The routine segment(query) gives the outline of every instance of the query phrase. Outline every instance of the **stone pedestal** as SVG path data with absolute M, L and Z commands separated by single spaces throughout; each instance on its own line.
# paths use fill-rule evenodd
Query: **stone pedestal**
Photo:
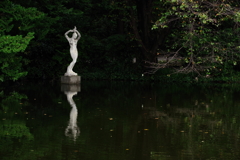
M 81 87 L 80 84 L 61 84 L 61 91 L 64 92 L 80 92 L 81 91 Z
M 80 84 L 81 80 L 81 77 L 79 76 L 61 76 L 61 83 L 64 84 Z

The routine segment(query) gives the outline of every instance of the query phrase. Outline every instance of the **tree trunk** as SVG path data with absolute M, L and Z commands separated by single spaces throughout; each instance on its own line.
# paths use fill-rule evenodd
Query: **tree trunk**
M 159 30 L 151 30 L 153 24 L 152 23 L 153 19 L 152 14 L 153 4 L 153 0 L 135 0 L 137 1 L 132 0 L 132 6 L 134 6 L 134 1 L 136 5 L 137 12 L 135 14 L 133 7 L 130 7 L 130 24 L 133 30 L 134 35 L 137 42 L 141 49 L 142 53 L 144 57 L 144 61 L 155 62 L 156 62 L 157 52 L 157 50 L 162 43 L 163 43 L 165 38 L 168 34 L 171 28 L 167 28 Z

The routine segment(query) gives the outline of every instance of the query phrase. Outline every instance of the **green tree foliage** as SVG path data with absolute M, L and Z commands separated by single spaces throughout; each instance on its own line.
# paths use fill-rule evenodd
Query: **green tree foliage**
M 202 0 L 198 1 L 192 0 L 168 0 L 170 1 L 161 0 L 166 10 L 160 14 L 160 18 L 155 23 L 151 29 L 170 28 L 171 26 L 172 30 L 167 39 L 165 51 L 169 56 L 169 60 L 167 63 L 153 64 L 154 72 L 161 68 L 169 67 L 171 63 L 176 63 L 176 57 L 183 62 L 175 68 L 177 73 L 181 72 L 185 73 L 194 72 L 205 75 L 218 74 L 224 71 L 224 70 L 228 72 L 233 70 L 233 66 L 236 65 L 240 58 L 239 45 L 239 17 L 238 2 L 221 0 L 221 1 L 212 0 L 206 1 Z
M 200 75 L 207 76 L 211 75 L 220 76 L 227 76 L 235 70 L 239 70 L 239 46 L 238 42 L 239 36 L 239 30 L 238 23 L 240 15 L 237 9 L 239 2 L 208 0 L 210 1 L 180 0 L 137 0 L 122 1 L 118 0 L 108 0 L 100 2 L 96 0 L 81 0 L 77 1 L 67 0 L 52 1 L 44 0 L 40 1 L 28 0 L 6 0 L 1 3 L 0 11 L 1 13 L 0 30 L 2 45 L 6 47 L 6 43 L 11 40 L 11 44 L 7 48 L 1 48 L 5 50 L 11 46 L 16 52 L 11 53 L 13 58 L 9 58 L 8 62 L 2 59 L 2 73 L 1 81 L 9 79 L 16 80 L 28 72 L 28 78 L 49 78 L 53 79 L 63 74 L 71 60 L 69 53 L 69 45 L 63 34 L 76 25 L 82 36 L 78 44 L 79 57 L 77 65 L 75 65 L 74 70 L 85 78 L 118 79 L 141 79 L 142 73 L 148 72 L 154 73 L 158 70 L 164 68 L 171 68 L 157 72 L 166 76 L 172 68 L 178 73 L 186 73 L 195 72 Z M 165 55 L 167 62 L 160 63 L 156 63 L 156 59 Z M 146 66 L 153 68 L 151 71 L 145 69 Z M 137 59 L 135 64 L 132 63 L 133 57 Z M 2 57 L 10 57 L 5 54 L 1 54 Z M 8 66 L 12 66 L 11 71 L 8 71 Z M 8 78 L 4 78 L 4 74 L 8 74 Z M 33 37 L 34 32 L 34 40 L 30 41 Z M 20 47 L 22 51 L 17 51 Z M 9 36 L 18 36 L 12 38 Z M 4 40 L 8 37 L 8 41 Z
M 70 62 L 71 58 L 69 55 L 69 45 L 67 41 L 64 36 L 64 33 L 75 26 L 81 31 L 78 18 L 80 18 L 82 12 L 79 10 L 73 10 L 72 6 L 71 1 L 66 1 L 62 0 L 56 1 L 47 1 L 49 0 L 37 1 L 30 0 L 28 1 L 20 0 L 15 2 L 25 7 L 35 7 L 46 15 L 33 24 L 36 26 L 34 29 L 35 34 L 35 38 L 30 45 L 27 50 L 28 54 L 24 57 L 30 61 L 28 65 L 23 68 L 28 72 L 28 78 L 52 78 L 57 77 L 65 72 L 67 66 Z M 77 46 L 80 47 L 80 45 Z
M 0 49 L 1 57 L 0 61 L 1 67 L 1 72 L 0 81 L 4 81 L 5 79 L 16 80 L 23 76 L 24 76 L 28 73 L 22 70 L 22 63 L 26 63 L 26 60 L 25 60 L 20 56 L 17 55 L 17 53 L 22 52 L 24 51 L 29 43 L 29 42 L 33 37 L 33 33 L 29 33 L 26 37 L 22 37 L 21 35 L 13 36 L 5 35 L 0 37 Z
M 27 63 L 26 59 L 23 59 L 22 54 L 24 52 L 30 41 L 30 40 L 34 38 L 34 33 L 30 32 L 30 28 L 35 27 L 31 23 L 37 19 L 41 18 L 44 14 L 36 10 L 36 8 L 25 8 L 19 5 L 17 5 L 7 0 L 0 2 L 0 13 L 1 17 L 0 22 L 0 56 L 1 58 L 0 63 L 1 71 L 0 81 L 11 80 L 16 80 L 23 76 L 24 76 L 28 73 L 22 70 L 22 65 Z M 22 34 L 26 34 L 25 38 Z

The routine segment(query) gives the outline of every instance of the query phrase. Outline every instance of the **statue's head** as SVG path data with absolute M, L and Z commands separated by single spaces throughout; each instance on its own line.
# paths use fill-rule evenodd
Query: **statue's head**
M 77 38 L 77 34 L 74 32 L 72 36 L 72 38 L 76 39 Z

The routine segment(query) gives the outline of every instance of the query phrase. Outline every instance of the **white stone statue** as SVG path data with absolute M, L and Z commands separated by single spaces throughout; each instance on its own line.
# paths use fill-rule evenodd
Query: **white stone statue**
M 77 124 L 77 120 L 78 112 L 76 105 L 72 98 L 73 96 L 77 94 L 77 92 L 73 92 L 69 91 L 65 93 L 67 97 L 67 99 L 72 108 L 70 114 L 70 118 L 67 128 L 65 130 L 65 135 L 69 137 L 73 138 L 74 142 L 79 135 L 80 133 L 80 130 Z
M 67 69 L 67 73 L 66 71 L 65 76 L 75 76 L 78 74 L 76 73 L 72 70 L 77 60 L 78 55 L 77 44 L 78 40 L 81 38 L 81 34 L 77 31 L 76 26 L 75 26 L 73 30 L 70 30 L 65 33 L 65 36 L 69 43 L 70 47 L 70 53 L 73 60 L 70 64 Z M 71 32 L 73 32 L 71 39 L 70 37 L 69 39 L 68 34 Z

